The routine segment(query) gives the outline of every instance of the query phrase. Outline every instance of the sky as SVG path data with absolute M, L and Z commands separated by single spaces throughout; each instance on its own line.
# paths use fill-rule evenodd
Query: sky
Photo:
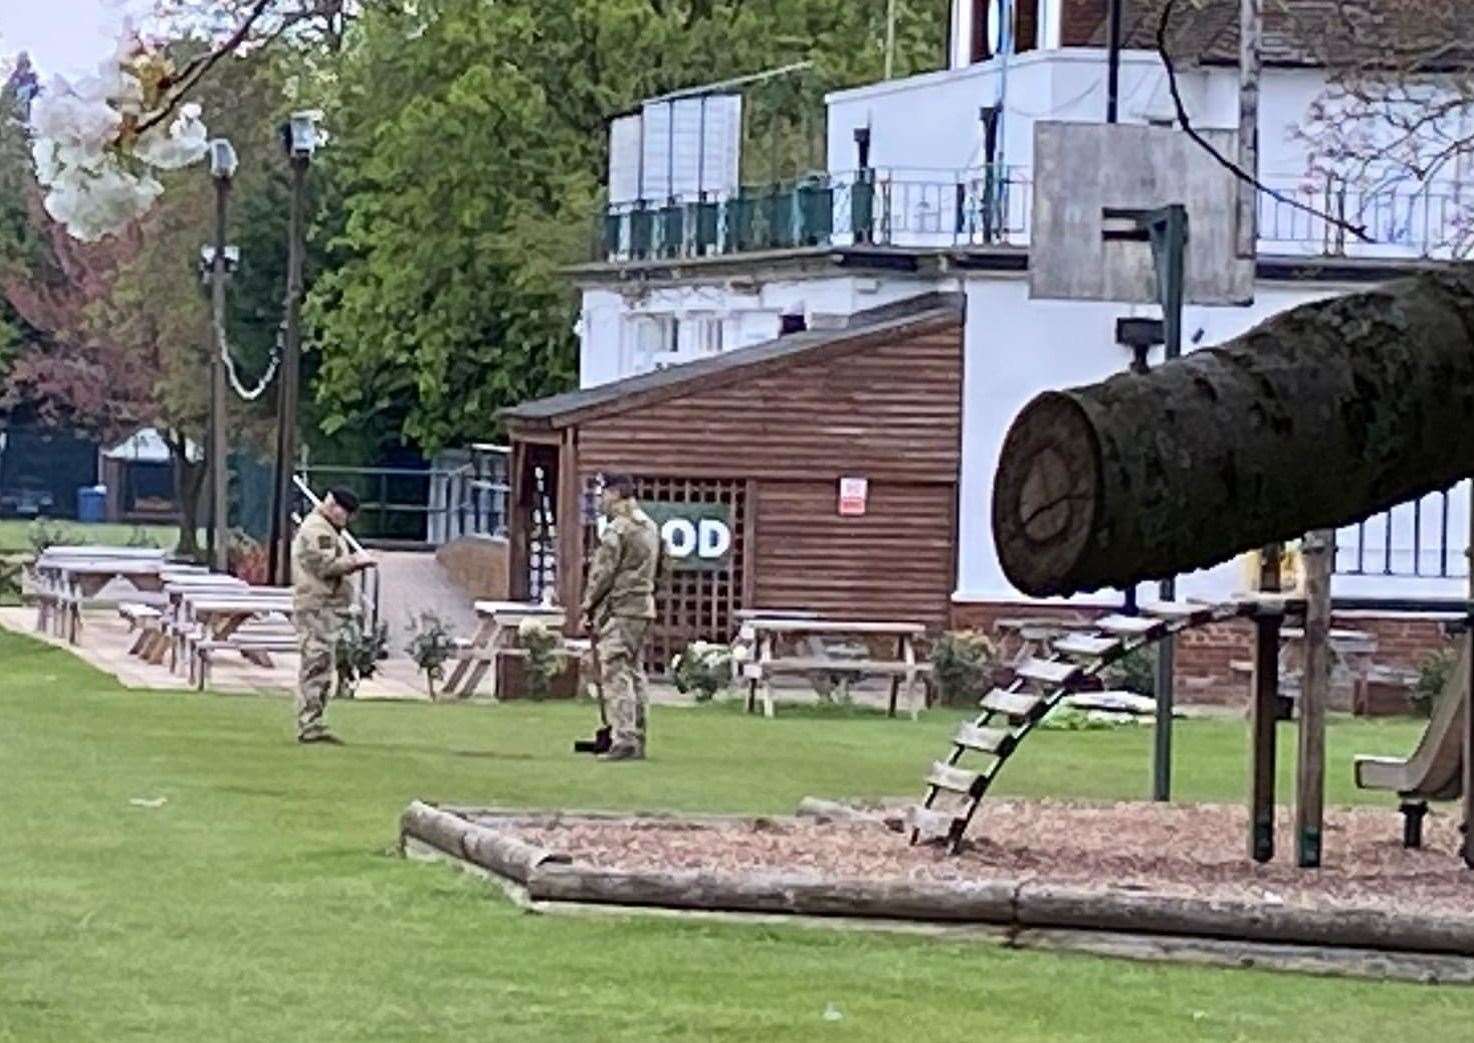
M 143 0 L 0 0 L 0 55 L 10 56 L 21 50 L 28 51 L 45 78 L 54 73 L 72 73 L 87 71 L 111 54 L 116 43 L 118 27 L 127 11 L 138 12 L 149 5 Z

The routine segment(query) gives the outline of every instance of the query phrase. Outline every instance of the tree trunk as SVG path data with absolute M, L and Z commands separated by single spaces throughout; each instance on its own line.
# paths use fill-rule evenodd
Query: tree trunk
M 1218 564 L 1244 551 L 1320 529 L 1350 524 L 1409 499 L 1448 487 L 1474 470 L 1474 266 L 1457 266 L 1278 314 L 1234 341 L 1166 364 L 1146 374 L 1122 374 L 1097 385 L 1043 393 L 1026 406 L 1008 432 L 994 484 L 993 527 L 1002 568 L 1013 585 L 1033 596 L 1062 595 L 1159 579 Z
M 201 555 L 197 539 L 200 497 L 207 474 L 207 465 L 203 462 L 193 462 L 188 459 L 188 439 L 181 431 L 169 431 L 166 436 L 173 460 L 176 501 L 179 507 L 179 537 L 175 553 L 182 558 L 196 559 Z

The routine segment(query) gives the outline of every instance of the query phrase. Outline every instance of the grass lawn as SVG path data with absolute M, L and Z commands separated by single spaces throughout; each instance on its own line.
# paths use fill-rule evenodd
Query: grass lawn
M 283 700 L 126 692 L 58 650 L 0 633 L 0 1040 L 815 1040 L 1179 1041 L 1184 1040 L 1468 1040 L 1474 991 L 1134 963 L 873 935 L 623 920 L 575 920 L 524 915 L 471 877 L 391 856 L 397 816 L 411 797 L 553 806 L 789 811 L 803 794 L 863 796 L 914 792 L 924 764 L 942 750 L 953 718 L 938 712 L 918 723 L 794 713 L 770 722 L 715 707 L 657 712 L 651 763 L 603 766 L 569 753 L 569 741 L 590 729 L 590 710 L 566 705 L 445 706 L 341 704 L 329 712 L 347 748 L 300 748 L 291 741 L 290 708 Z M 1009 793 L 1128 798 L 1148 784 L 1149 733 L 1043 733 L 1005 777 Z M 1179 729 L 1178 788 L 1183 797 L 1241 800 L 1245 772 L 1241 724 L 1195 721 Z M 1337 722 L 1331 729 L 1329 799 L 1350 801 L 1348 760 L 1354 751 L 1400 752 L 1415 738 L 1417 724 Z M 157 810 L 129 805 L 132 798 L 168 798 Z M 831 1001 L 844 1020 L 822 1020 Z M 1388 831 L 1400 828 L 1388 801 Z
M 156 546 L 171 550 L 178 542 L 178 527 L 170 525 L 82 524 L 71 521 L 51 522 L 65 527 L 76 543 L 104 546 L 127 546 L 139 531 Z M 33 548 L 27 535 L 33 522 L 22 519 L 0 519 L 0 554 L 19 551 L 30 552 Z M 199 537 L 202 547 L 204 540 L 203 530 Z

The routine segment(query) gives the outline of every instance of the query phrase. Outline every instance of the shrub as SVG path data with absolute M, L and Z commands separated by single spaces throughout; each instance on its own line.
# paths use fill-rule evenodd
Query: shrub
M 252 585 L 264 585 L 269 579 L 269 553 L 267 547 L 240 530 L 233 530 L 230 537 L 230 542 L 227 552 L 227 568 L 230 574 Z
M 1418 713 L 1430 716 L 1437 701 L 1444 691 L 1455 669 L 1457 658 L 1451 649 L 1441 649 L 1426 656 L 1418 665 L 1417 676 L 1411 696 L 1411 702 Z
M 1155 696 L 1157 655 L 1155 646 L 1135 650 L 1124 657 L 1106 671 L 1105 680 L 1111 688 L 1128 691 L 1147 696 Z
M 340 634 L 337 651 L 337 698 L 353 699 L 360 681 L 371 679 L 377 672 L 379 663 L 388 657 L 387 647 L 389 638 L 388 625 L 382 622 L 371 630 L 366 630 L 359 619 L 351 617 Z
M 452 657 L 455 651 L 454 636 L 450 627 L 435 613 L 426 612 L 413 624 L 410 641 L 406 651 L 426 677 L 428 694 L 433 701 L 436 697 L 435 684 L 444 676 L 444 666 Z
M 39 517 L 27 529 L 27 539 L 35 553 L 39 555 L 54 546 L 72 546 L 79 545 L 81 541 L 79 534 L 71 527 L 62 522 Z
M 993 677 L 997 664 L 997 647 L 983 633 L 973 630 L 946 632 L 933 643 L 930 658 L 941 702 L 946 704 L 975 703 L 993 686 Z
M 536 619 L 529 618 L 521 621 L 518 628 L 519 645 L 526 653 L 526 676 L 528 684 L 528 697 L 536 700 L 547 698 L 551 691 L 551 684 L 565 666 L 563 660 L 553 653 L 561 646 L 561 638 L 543 622 Z
M 697 702 L 707 702 L 730 684 L 734 659 L 732 648 L 726 645 L 697 641 L 688 645 L 685 650 L 672 660 L 672 675 L 674 683 L 680 692 L 693 694 Z
M 155 538 L 142 526 L 134 525 L 131 530 L 125 547 L 140 549 L 156 549 L 159 545 Z

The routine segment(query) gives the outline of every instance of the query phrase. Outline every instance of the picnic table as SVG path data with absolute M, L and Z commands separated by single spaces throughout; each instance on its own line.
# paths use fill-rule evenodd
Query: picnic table
M 180 625 L 191 679 L 201 691 L 207 687 L 214 653 L 218 651 L 235 651 L 253 665 L 272 667 L 271 653 L 297 651 L 299 639 L 291 622 L 294 610 L 291 591 L 281 588 L 249 588 L 243 591 L 215 592 L 186 592 L 181 602 L 183 621 Z
M 39 587 L 35 594 L 38 604 L 37 630 L 43 632 L 49 628 L 73 644 L 78 643 L 83 603 L 93 599 L 111 582 L 123 578 L 139 592 L 160 592 L 165 565 L 161 551 L 149 557 L 138 555 L 110 555 L 97 557 L 67 554 L 41 556 L 34 568 Z
M 489 694 L 495 698 L 497 685 L 496 665 L 503 655 L 519 653 L 514 643 L 518 629 L 524 620 L 535 620 L 554 630 L 561 630 L 567 621 L 564 608 L 532 602 L 478 601 L 473 605 L 478 618 L 477 629 L 469 640 L 462 642 L 457 652 L 458 661 L 444 687 L 445 694 L 460 698 L 468 698 L 474 695 L 484 678 L 490 673 Z M 576 654 L 565 647 L 564 654 Z
M 120 606 L 120 612 L 141 634 L 130 651 L 155 665 L 161 665 L 166 655 L 170 657 L 170 670 L 176 670 L 186 633 L 183 602 L 193 596 L 249 594 L 252 590 L 247 582 L 229 575 L 205 572 L 197 574 L 166 575 L 163 589 L 164 601 L 159 607 L 127 604 Z
M 1334 628 L 1328 631 L 1327 641 L 1330 654 L 1333 684 L 1351 685 L 1353 706 L 1361 704 L 1371 671 L 1378 643 L 1375 635 L 1363 631 Z M 1281 643 L 1277 658 L 1281 688 L 1281 715 L 1287 719 L 1290 705 L 1298 698 L 1303 662 L 1304 629 L 1287 627 L 1281 631 Z M 1235 660 L 1229 666 L 1234 672 L 1248 675 L 1252 686 L 1253 664 L 1245 660 Z
M 850 681 L 857 677 L 877 674 L 891 677 L 888 715 L 894 717 L 903 680 L 912 696 L 911 715 L 915 720 L 925 699 L 924 689 L 917 698 L 918 683 L 930 670 L 930 664 L 917 662 L 916 641 L 927 633 L 922 623 L 850 621 L 820 618 L 758 618 L 744 622 L 739 637 L 755 646 L 755 653 L 742 667 L 742 676 L 749 684 L 747 710 L 753 712 L 760 696 L 766 717 L 775 716 L 770 681 L 779 673 L 836 676 L 841 694 L 847 694 Z M 815 639 L 846 638 L 864 641 L 878 636 L 896 638 L 897 658 L 893 659 L 857 658 L 839 654 L 817 643 Z M 805 644 L 804 654 L 779 654 L 777 650 L 783 640 Z

